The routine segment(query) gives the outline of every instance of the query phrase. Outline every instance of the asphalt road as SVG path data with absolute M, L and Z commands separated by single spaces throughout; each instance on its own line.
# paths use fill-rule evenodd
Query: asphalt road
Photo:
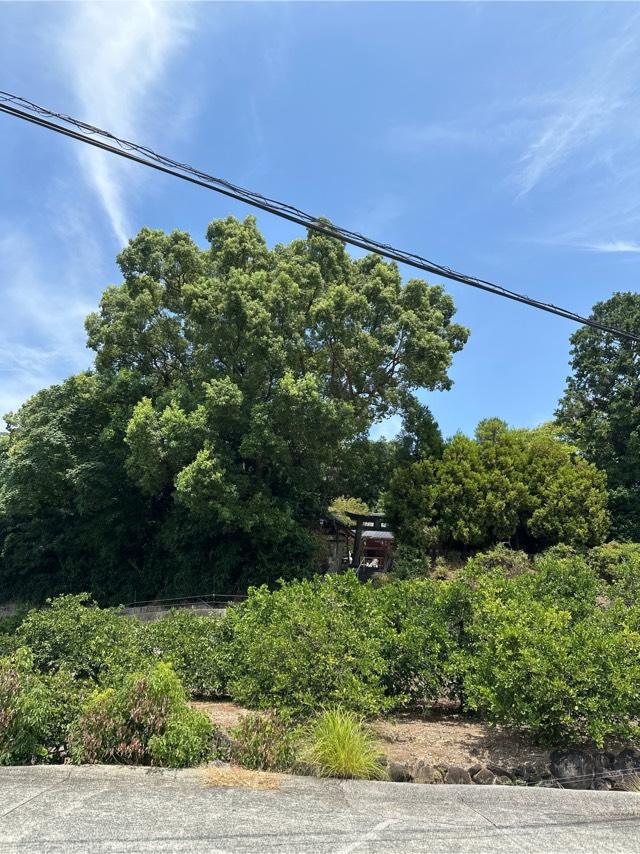
M 336 854 L 368 852 L 393 852 L 431 854 L 442 852 L 525 852 L 599 852 L 640 852 L 640 795 L 628 793 L 566 791 L 532 788 L 341 782 L 286 777 L 279 791 L 260 791 L 238 788 L 213 788 L 205 785 L 201 772 L 176 772 L 126 768 L 82 767 L 39 767 L 31 768 L 0 768 L 0 854 L 19 852 L 155 852 L 257 852 L 318 852 Z

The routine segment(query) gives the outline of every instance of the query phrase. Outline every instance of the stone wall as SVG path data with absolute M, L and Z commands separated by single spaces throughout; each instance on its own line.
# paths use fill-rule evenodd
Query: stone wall
M 410 764 L 387 761 L 385 757 L 381 757 L 393 782 L 410 782 L 424 784 L 513 785 L 576 789 L 614 790 L 626 790 L 640 782 L 640 748 L 626 747 L 616 751 L 577 749 L 559 749 L 551 752 L 548 762 L 530 762 L 514 768 L 504 768 L 490 764 L 484 766 L 478 765 L 467 768 L 452 766 L 434 766 L 422 761 Z

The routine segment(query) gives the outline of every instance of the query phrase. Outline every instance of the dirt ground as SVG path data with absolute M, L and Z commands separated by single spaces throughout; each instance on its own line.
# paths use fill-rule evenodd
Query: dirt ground
M 526 763 L 547 761 L 547 754 L 523 737 L 456 714 L 448 713 L 433 715 L 426 718 L 416 714 L 405 713 L 390 719 L 382 719 L 372 722 L 371 726 L 378 738 L 381 752 L 394 762 L 413 763 L 420 760 L 429 765 L 456 766 L 467 768 L 476 765 L 492 764 L 508 769 Z M 230 702 L 195 702 L 195 706 L 208 714 L 214 724 L 226 731 L 235 726 L 242 717 L 247 714 L 247 710 Z

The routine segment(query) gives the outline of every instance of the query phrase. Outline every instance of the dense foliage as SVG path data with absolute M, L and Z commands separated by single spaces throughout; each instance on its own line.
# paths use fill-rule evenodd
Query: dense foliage
M 229 665 L 228 632 L 226 623 L 184 610 L 177 610 L 164 618 L 145 626 L 142 637 L 146 655 L 170 662 L 185 687 L 192 696 L 217 696 L 225 693 Z
M 224 692 L 235 701 L 264 711 L 241 722 L 231 747 L 232 759 L 252 767 L 281 768 L 295 761 L 297 723 L 331 707 L 365 716 L 408 705 L 425 709 L 445 698 L 457 699 L 463 711 L 474 711 L 488 720 L 525 731 L 544 744 L 603 743 L 608 739 L 636 737 L 640 718 L 640 608 L 637 604 L 639 546 L 611 544 L 582 553 L 561 545 L 532 558 L 504 547 L 476 556 L 450 581 L 418 577 L 377 586 L 360 583 L 353 574 L 282 583 L 275 591 L 254 587 L 247 601 L 216 620 L 181 611 L 155 624 L 136 624 L 81 597 L 62 596 L 43 611 L 30 612 L 12 638 L 15 651 L 0 661 L 0 762 L 59 761 L 69 755 L 77 761 L 123 761 L 173 765 L 192 764 L 215 753 L 210 724 L 186 705 L 188 693 L 212 699 Z M 83 630 L 91 624 L 111 648 L 88 643 Z M 82 629 L 75 635 L 68 629 L 73 620 Z
M 0 659 L 0 765 L 59 761 L 65 754 L 68 728 L 79 712 L 85 687 L 62 669 L 51 675 L 42 674 L 35 668 L 31 650 L 19 649 L 11 657 Z
M 606 472 L 610 491 L 613 532 L 618 539 L 640 540 L 640 375 L 638 371 L 638 344 L 628 340 L 620 340 L 585 325 L 572 335 L 572 372 L 557 413 L 558 419 L 564 431 L 581 449 L 589 460 Z M 640 293 L 615 293 L 609 300 L 595 304 L 591 316 L 594 321 L 640 335 Z
M 466 578 L 455 583 L 465 586 L 469 602 L 465 688 L 465 703 L 490 719 L 509 726 L 524 727 L 542 741 L 549 743 L 592 741 L 601 746 L 607 736 L 628 737 L 637 734 L 637 720 L 640 713 L 640 637 L 634 617 L 617 606 L 603 611 L 597 602 L 601 584 L 595 569 L 581 556 L 559 557 L 551 555 L 537 559 L 535 567 L 511 575 L 501 566 L 489 569 L 472 561 L 466 572 Z
M 237 726 L 231 730 L 231 742 L 230 759 L 238 764 L 253 770 L 278 771 L 290 769 L 296 761 L 300 726 L 293 722 L 290 714 L 271 710 L 264 712 L 246 714 Z
M 572 446 L 560 440 L 551 427 L 510 430 L 500 419 L 490 419 L 479 423 L 474 440 L 459 433 L 445 444 L 441 458 L 429 457 L 397 469 L 392 478 L 385 502 L 387 516 L 402 542 L 421 548 L 464 547 L 481 548 L 505 542 L 534 551 L 559 543 L 591 547 L 602 542 L 608 531 L 609 519 L 604 475 L 580 456 Z
M 33 610 L 28 613 L 16 631 L 15 640 L 17 646 L 30 648 L 33 652 L 34 663 L 45 674 L 63 669 L 77 679 L 87 679 L 97 682 L 107 680 L 113 671 L 129 672 L 138 668 L 143 656 L 143 645 L 139 623 L 135 620 L 119 616 L 114 610 L 100 608 L 87 594 L 61 596 L 49 601 L 43 610 Z
M 340 704 L 371 714 L 390 706 L 382 681 L 388 665 L 382 654 L 387 625 L 384 616 L 374 603 L 370 587 L 363 585 L 351 574 L 291 582 L 270 593 L 266 587 L 252 590 L 246 603 L 228 614 L 227 619 L 233 624 L 228 689 L 233 698 L 246 705 L 263 708 L 284 707 L 309 712 L 326 703 Z
M 402 283 L 397 267 L 373 255 L 353 260 L 339 241 L 315 234 L 269 250 L 252 217 L 212 222 L 207 231 L 209 249 L 201 250 L 186 233 L 142 230 L 118 257 L 123 283 L 106 289 L 98 311 L 87 318 L 88 345 L 95 351 L 95 369 L 38 393 L 9 419 L 9 434 L 0 442 L 0 582 L 4 595 L 39 600 L 58 591 L 75 592 L 89 588 L 100 600 L 146 598 L 159 592 L 222 591 L 306 572 L 315 555 L 317 521 L 334 496 L 347 493 L 342 465 L 353 442 L 367 448 L 368 430 L 376 420 L 398 413 L 415 422 L 421 410 L 412 393 L 418 388 L 447 389 L 451 356 L 463 346 L 468 331 L 453 322 L 454 304 L 441 288 L 416 279 Z
M 94 763 L 121 763 L 177 767 L 195 765 L 212 755 L 213 729 L 208 717 L 188 705 L 186 693 L 170 665 L 161 661 L 146 672 L 127 674 L 116 686 L 94 691 L 71 726 L 69 737 L 72 759 L 77 762 Z

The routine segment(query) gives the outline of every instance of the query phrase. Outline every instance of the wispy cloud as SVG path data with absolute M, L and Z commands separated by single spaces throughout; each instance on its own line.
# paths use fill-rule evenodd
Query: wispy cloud
M 17 408 L 23 401 L 42 387 L 58 380 L 63 376 L 88 367 L 91 360 L 84 343 L 83 318 L 93 306 L 85 295 L 86 281 L 83 271 L 87 260 L 74 250 L 60 258 L 60 268 L 45 265 L 38 260 L 38 245 L 24 228 L 4 225 L 0 242 L 0 279 L 3 283 L 3 312 L 0 320 L 0 415 Z M 86 246 L 83 252 L 91 251 Z
M 640 253 L 640 243 L 627 241 L 618 240 L 614 241 L 577 244 L 578 248 L 582 248 L 592 251 L 607 253 Z
M 77 103 L 77 111 L 82 119 L 129 138 L 145 140 L 151 114 L 162 104 L 159 89 L 174 54 L 185 42 L 191 28 L 188 4 L 154 3 L 145 0 L 137 3 L 97 3 L 69 4 L 69 12 L 58 36 L 60 64 Z M 78 147 L 77 156 L 109 219 L 113 231 L 120 244 L 126 243 L 130 233 L 126 202 L 128 188 L 131 184 L 131 168 L 127 169 L 125 181 L 122 164 L 111 155 L 90 148 Z
M 595 161 L 611 161 L 611 154 L 620 149 L 620 134 L 623 130 L 637 146 L 639 127 L 635 117 L 637 113 L 637 87 L 640 71 L 638 60 L 638 16 L 634 15 L 625 25 L 621 31 L 590 53 L 588 69 L 577 73 L 576 77 L 562 90 L 547 93 L 542 99 L 536 98 L 533 103 L 541 107 L 537 125 L 520 158 L 515 177 L 521 197 L 531 192 L 542 180 L 561 167 L 570 164 L 580 169 L 587 169 L 594 164 L 593 146 L 596 142 L 601 146 Z M 521 108 L 527 111 L 526 99 Z

